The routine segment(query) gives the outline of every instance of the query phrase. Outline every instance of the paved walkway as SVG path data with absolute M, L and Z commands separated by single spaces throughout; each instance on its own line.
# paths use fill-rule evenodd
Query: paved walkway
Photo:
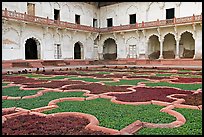
M 79 67 L 83 68 L 90 67 L 95 67 L 110 66 L 120 66 L 135 67 L 151 67 L 149 68 L 154 67 L 163 67 L 167 68 L 165 67 L 172 68 L 183 68 L 190 69 L 194 68 L 198 69 L 202 69 L 202 66 L 186 66 L 170 65 L 78 65 L 74 66 L 69 65 L 65 66 L 45 66 L 45 70 L 52 70 L 52 69 L 56 70 L 68 68 L 81 68 Z M 21 71 L 25 69 L 29 70 L 30 69 L 32 70 L 30 71 L 36 71 L 36 68 L 22 68 L 15 67 L 13 68 L 4 68 L 2 69 L 2 73 L 7 73 L 5 72 L 11 71 L 16 72 Z M 44 70 L 42 69 L 44 68 L 39 68 L 40 71 Z

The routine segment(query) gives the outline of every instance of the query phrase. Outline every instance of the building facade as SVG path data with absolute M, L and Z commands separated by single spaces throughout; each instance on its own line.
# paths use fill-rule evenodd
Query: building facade
M 121 2 L 99 7 L 95 5 L 84 2 L 2 2 L 2 60 L 41 60 L 74 59 L 88 60 L 121 59 L 127 59 L 131 58 L 136 59 L 181 59 L 185 58 L 202 59 L 202 2 Z

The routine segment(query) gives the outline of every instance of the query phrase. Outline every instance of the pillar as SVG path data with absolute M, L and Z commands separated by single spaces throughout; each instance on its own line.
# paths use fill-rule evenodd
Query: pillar
M 179 39 L 176 39 L 176 52 L 175 59 L 179 59 L 180 58 L 179 55 Z
M 159 39 L 160 43 L 160 54 L 159 59 L 163 59 L 163 43 L 164 39 L 161 38 L 161 35 Z

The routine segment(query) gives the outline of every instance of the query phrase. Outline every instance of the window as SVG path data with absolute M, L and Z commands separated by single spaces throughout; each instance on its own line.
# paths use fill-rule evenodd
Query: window
M 93 19 L 93 27 L 97 27 L 97 19 Z
M 137 58 L 136 49 L 136 45 L 129 45 L 129 58 Z
M 113 18 L 109 18 L 108 20 L 107 18 L 107 27 L 112 27 L 113 26 L 112 19 Z
M 175 17 L 174 12 L 174 8 L 169 8 L 171 9 L 166 9 L 166 19 L 171 19 Z
M 55 56 L 54 54 L 55 59 L 60 59 L 62 56 L 61 49 L 61 45 L 59 44 L 55 44 Z
M 29 15 L 31 15 L 35 16 L 35 4 L 29 3 L 27 3 L 27 14 Z
M 136 14 L 132 14 L 128 16 L 130 16 L 130 24 L 136 24 Z
M 80 24 L 80 15 L 75 15 L 75 22 L 76 24 Z
M 56 9 L 54 9 L 54 10 L 54 20 L 60 20 L 60 13 L 59 15 L 60 11 Z

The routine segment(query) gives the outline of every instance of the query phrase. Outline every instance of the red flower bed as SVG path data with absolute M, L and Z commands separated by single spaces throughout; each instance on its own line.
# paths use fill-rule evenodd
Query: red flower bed
M 167 102 L 171 102 L 176 101 L 165 97 L 172 94 L 191 94 L 191 92 L 189 91 L 173 89 L 174 88 L 154 88 L 140 87 L 136 87 L 136 92 L 129 93 L 125 94 L 108 94 L 108 95 L 117 97 L 117 100 L 127 102 L 142 102 L 154 100 Z
M 186 83 L 198 82 L 202 82 L 202 78 L 186 78 L 178 77 L 178 79 L 174 80 L 170 80 L 173 82 Z
M 63 71 L 64 72 L 60 71 L 47 71 L 45 72 L 41 72 L 41 74 L 48 75 L 78 75 L 78 73 L 77 72 L 73 72 Z
M 19 84 L 32 83 L 38 83 L 39 82 L 40 83 L 49 81 L 47 80 L 39 80 L 31 78 L 27 78 L 23 76 L 2 76 L 3 81 L 14 82 L 15 84 Z
M 131 87 L 129 86 L 112 86 L 102 85 L 98 83 L 90 83 L 92 84 L 80 85 L 73 85 L 62 88 L 64 90 L 80 89 L 88 90 L 91 91 L 91 94 L 98 94 L 110 92 L 120 92 L 131 91 L 126 88 Z
M 2 135 L 105 135 L 107 134 L 100 131 L 94 131 L 85 129 L 85 126 L 89 124 L 89 122 L 87 119 L 70 116 L 68 117 L 60 117 L 50 118 L 46 118 L 42 116 L 32 115 L 22 115 L 24 116 L 20 116 L 6 120 L 5 123 L 2 124 Z
M 177 74 L 185 74 L 198 75 L 202 75 L 202 72 L 193 72 L 195 73 L 191 72 L 177 72 Z
M 166 79 L 170 79 L 170 77 L 164 77 L 150 76 L 127 76 L 127 78 L 144 78 L 156 80 Z
M 2 116 L 4 115 L 13 114 L 11 113 L 16 113 L 18 111 L 11 110 L 9 111 L 2 111 Z
M 94 74 L 92 75 L 98 78 L 122 78 L 124 76 L 130 76 L 127 74 L 114 74 L 110 75 L 112 74 L 101 75 L 97 74 Z
M 76 84 L 87 84 L 84 82 L 80 81 L 66 80 L 64 81 L 53 81 L 46 83 L 32 84 L 25 84 L 27 85 L 26 88 L 59 88 L 65 85 Z
M 181 104 L 191 105 L 195 106 L 202 105 L 202 93 L 198 93 L 196 94 L 192 94 L 185 96 L 173 96 L 173 97 L 178 98 L 182 98 L 186 101 L 185 102 Z
M 177 73 L 175 72 L 167 72 L 157 71 L 151 70 L 153 71 L 149 70 L 147 71 L 143 70 L 145 71 L 141 71 L 133 72 L 137 74 L 138 72 L 138 74 L 145 73 L 143 74 L 156 73 L 163 73 L 161 74 L 166 73 L 164 74 L 168 73 L 166 74 L 173 73 Z

